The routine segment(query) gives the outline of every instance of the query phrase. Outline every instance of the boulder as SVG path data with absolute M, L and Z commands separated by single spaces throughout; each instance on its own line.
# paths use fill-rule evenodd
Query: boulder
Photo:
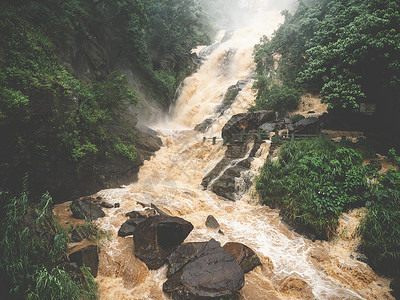
M 118 232 L 118 236 L 124 237 L 128 236 L 133 235 L 136 228 L 137 224 L 133 219 L 128 219 L 127 221 L 122 224 Z
M 167 277 L 169 278 L 174 274 L 182 269 L 188 262 L 192 261 L 201 250 L 203 250 L 207 242 L 192 242 L 183 244 L 176 249 L 168 258 L 168 268 Z
M 130 218 L 122 224 L 118 232 L 118 236 L 124 237 L 129 236 L 134 234 L 137 225 L 145 220 L 149 217 L 157 215 L 157 213 L 155 209 L 147 209 L 144 211 L 133 211 L 126 214 L 126 216 Z
M 193 225 L 189 222 L 181 218 L 163 215 L 156 215 L 148 218 L 136 226 L 134 237 L 135 255 L 140 259 L 151 269 L 156 269 L 162 266 L 166 261 L 168 256 L 180 245 L 193 229 Z
M 96 278 L 98 271 L 99 258 L 100 248 L 95 244 L 84 244 L 80 246 L 72 250 L 73 251 L 68 254 L 68 257 L 71 263 L 75 263 L 80 266 L 83 266 L 90 267 L 91 273 Z
M 96 220 L 97 219 L 105 216 L 105 214 L 101 207 L 101 205 L 97 203 L 94 203 L 94 199 L 93 199 L 89 197 L 83 197 L 85 198 L 73 200 L 71 204 L 70 208 L 75 218 L 80 219 Z
M 261 265 L 261 262 L 259 257 L 258 256 L 252 249 L 245 245 L 240 243 L 232 242 L 227 242 L 223 247 L 224 249 L 232 255 L 241 267 L 244 273 L 246 273 L 252 270 L 256 267 Z
M 212 228 L 214 229 L 219 228 L 220 225 L 219 224 L 217 220 L 216 220 L 214 216 L 210 215 L 209 215 L 206 220 L 205 224 L 208 228 Z
M 305 118 L 298 121 L 294 124 L 293 125 L 294 131 L 295 133 L 304 134 L 318 134 L 320 131 L 320 123 L 319 119 L 314 117 L 309 117 L 311 118 Z
M 248 112 L 235 115 L 226 123 L 222 129 L 222 138 L 228 139 L 234 134 L 238 134 L 245 132 L 257 131 L 259 126 L 265 123 L 270 122 L 274 122 L 276 118 L 275 112 L 270 110 L 262 110 L 264 111 Z
M 201 244 L 191 247 L 193 252 L 197 251 L 192 260 L 185 265 L 180 271 L 175 273 L 164 283 L 163 288 L 164 292 L 171 294 L 173 299 L 228 299 L 235 296 L 239 290 L 244 286 L 244 275 L 243 271 L 232 255 L 223 249 L 218 242 L 212 239 L 205 244 Z
M 106 202 L 102 202 L 101 205 L 101 207 L 106 208 L 110 209 L 108 208 L 114 208 L 114 205 L 110 203 Z

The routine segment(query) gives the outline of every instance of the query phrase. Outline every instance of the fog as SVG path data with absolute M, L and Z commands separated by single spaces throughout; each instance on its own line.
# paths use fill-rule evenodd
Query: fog
M 256 16 L 268 11 L 279 11 L 286 10 L 293 11 L 296 7 L 299 1 L 295 0 L 223 0 L 199 0 L 202 5 L 209 14 L 211 18 L 216 25 L 218 29 L 234 30 L 252 23 Z

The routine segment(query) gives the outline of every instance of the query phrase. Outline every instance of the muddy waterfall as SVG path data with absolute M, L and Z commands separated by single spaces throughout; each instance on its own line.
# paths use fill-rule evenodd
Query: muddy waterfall
M 228 201 L 213 192 L 211 180 L 206 190 L 201 184 L 204 179 L 224 157 L 227 148 L 219 138 L 213 146 L 212 140 L 203 138 L 220 137 L 222 127 L 233 115 L 244 112 L 253 104 L 255 95 L 252 89 L 253 57 L 253 48 L 263 34 L 270 35 L 282 20 L 279 12 L 269 12 L 254 18 L 251 26 L 233 32 L 225 31 L 219 32 L 213 45 L 200 47 L 194 50 L 201 61 L 198 71 L 183 82 L 175 105 L 168 119 L 149 126 L 158 132 L 163 141 L 163 147 L 148 161 L 140 169 L 138 182 L 118 189 L 104 190 L 96 194 L 112 204 L 118 202 L 121 207 L 108 209 L 105 217 L 97 221 L 99 228 L 110 232 L 110 240 L 103 242 L 97 279 L 101 299 L 170 299 L 169 295 L 163 292 L 163 284 L 167 278 L 166 265 L 156 270 L 149 270 L 143 262 L 134 256 L 132 237 L 118 237 L 117 233 L 128 212 L 144 210 L 143 205 L 154 205 L 168 214 L 182 218 L 192 223 L 194 228 L 184 242 L 200 242 L 214 239 L 223 245 L 229 242 L 240 242 L 255 250 L 263 264 L 245 275 L 245 284 L 239 293 L 240 299 L 390 299 L 387 281 L 379 277 L 364 263 L 349 257 L 352 252 L 351 243 L 355 229 L 351 226 L 359 217 L 360 211 L 349 212 L 341 221 L 347 230 L 347 243 L 341 243 L 341 239 L 328 242 L 312 242 L 291 230 L 281 222 L 278 211 L 258 204 L 258 199 L 252 187 L 246 192 L 240 192 L 244 181 L 250 182 L 269 154 L 269 141 L 262 143 L 252 154 L 249 169 L 243 172 L 235 181 L 237 192 L 234 201 Z M 205 221 L 212 214 L 220 224 L 219 230 L 206 227 Z M 237 163 L 249 157 L 250 147 L 241 158 L 230 163 Z M 228 97 L 231 90 L 235 90 L 234 97 Z M 200 131 L 192 130 L 200 124 Z

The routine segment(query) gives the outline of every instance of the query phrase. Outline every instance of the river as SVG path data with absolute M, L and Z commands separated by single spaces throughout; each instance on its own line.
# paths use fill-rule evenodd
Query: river
M 116 189 L 103 190 L 96 194 L 111 203 L 120 202 L 120 207 L 107 210 L 106 217 L 98 220 L 97 225 L 103 230 L 110 231 L 110 239 L 102 242 L 98 279 L 100 299 L 170 299 L 162 290 L 162 285 L 166 278 L 166 266 L 154 271 L 149 271 L 145 264 L 134 256 L 132 237 L 123 238 L 117 236 L 118 229 L 126 219 L 125 214 L 133 210 L 144 210 L 137 202 L 153 203 L 171 215 L 182 217 L 194 224 L 194 229 L 185 241 L 208 241 L 211 237 L 223 244 L 229 241 L 241 242 L 252 248 L 261 257 L 262 265 L 246 275 L 246 283 L 240 294 L 240 299 L 392 299 L 388 292 L 389 281 L 379 277 L 365 264 L 351 257 L 354 250 L 351 246 L 356 237 L 348 235 L 348 243 L 343 236 L 329 242 L 312 242 L 291 230 L 281 222 L 278 211 L 259 205 L 254 188 L 239 200 L 235 202 L 227 201 L 211 192 L 200 187 L 201 180 L 224 155 L 226 148 L 219 140 L 214 146 L 210 140 L 203 143 L 202 137 L 219 136 L 222 127 L 232 115 L 243 112 L 254 103 L 255 93 L 251 88 L 253 81 L 251 77 L 254 71 L 253 48 L 262 35 L 271 35 L 283 19 L 278 11 L 270 11 L 254 17 L 248 26 L 232 32 L 221 31 L 212 46 L 194 49 L 204 60 L 197 72 L 185 80 L 179 91 L 179 95 L 169 117 L 151 127 L 158 132 L 163 141 L 163 147 L 141 167 L 138 182 Z M 245 84 L 232 106 L 221 117 L 214 112 L 229 87 L 240 80 L 244 80 Z M 255 174 L 268 155 L 269 143 L 265 142 L 261 147 L 251 167 Z M 193 127 L 207 118 L 215 118 L 215 122 L 204 135 L 194 131 Z M 213 215 L 219 222 L 224 235 L 205 226 L 207 215 Z M 342 222 L 344 227 L 358 220 L 362 212 L 355 211 L 347 214 Z

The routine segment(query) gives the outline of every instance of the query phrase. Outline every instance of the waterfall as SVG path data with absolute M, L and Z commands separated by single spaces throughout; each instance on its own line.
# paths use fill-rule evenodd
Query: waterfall
M 284 288 L 304 283 L 309 287 L 308 299 L 344 299 L 385 298 L 387 293 L 377 285 L 383 282 L 366 265 L 345 255 L 335 254 L 329 242 L 313 242 L 289 229 L 281 222 L 278 211 L 258 204 L 257 195 L 252 191 L 237 202 L 226 201 L 208 190 L 199 187 L 202 179 L 224 155 L 226 148 L 220 141 L 214 145 L 210 142 L 202 142 L 202 135 L 192 129 L 207 118 L 212 119 L 212 124 L 204 134 L 209 137 L 220 135 L 221 128 L 232 115 L 246 111 L 254 102 L 255 93 L 252 89 L 254 64 L 252 55 L 254 46 L 264 34 L 270 35 L 283 19 L 279 12 L 269 11 L 254 17 L 250 25 L 234 32 L 220 31 L 213 45 L 199 47 L 195 51 L 203 61 L 198 71 L 184 81 L 169 120 L 154 124 L 153 129 L 158 131 L 164 146 L 148 161 L 140 169 L 138 182 L 118 189 L 103 190 L 97 194 L 110 203 L 120 202 L 120 207 L 107 210 L 106 217 L 97 221 L 99 228 L 110 232 L 110 241 L 104 241 L 100 257 L 99 274 L 97 280 L 101 299 L 170 299 L 162 290 L 162 285 L 166 278 L 166 266 L 154 271 L 149 271 L 145 264 L 134 256 L 132 237 L 123 238 L 117 236 L 118 229 L 126 219 L 125 214 L 133 210 L 144 210 L 137 202 L 153 203 L 171 215 L 182 217 L 194 224 L 194 229 L 185 241 L 206 241 L 213 238 L 223 244 L 230 241 L 241 242 L 254 249 L 261 259 L 263 265 L 246 274 L 246 283 L 240 294 L 240 299 L 304 299 L 304 294 L 298 296 L 295 289 Z M 228 88 L 240 81 L 244 82 L 232 105 L 222 114 L 217 110 Z M 263 144 L 252 167 L 256 173 L 268 154 L 268 144 Z M 210 213 L 219 221 L 223 235 L 205 226 L 205 220 Z

